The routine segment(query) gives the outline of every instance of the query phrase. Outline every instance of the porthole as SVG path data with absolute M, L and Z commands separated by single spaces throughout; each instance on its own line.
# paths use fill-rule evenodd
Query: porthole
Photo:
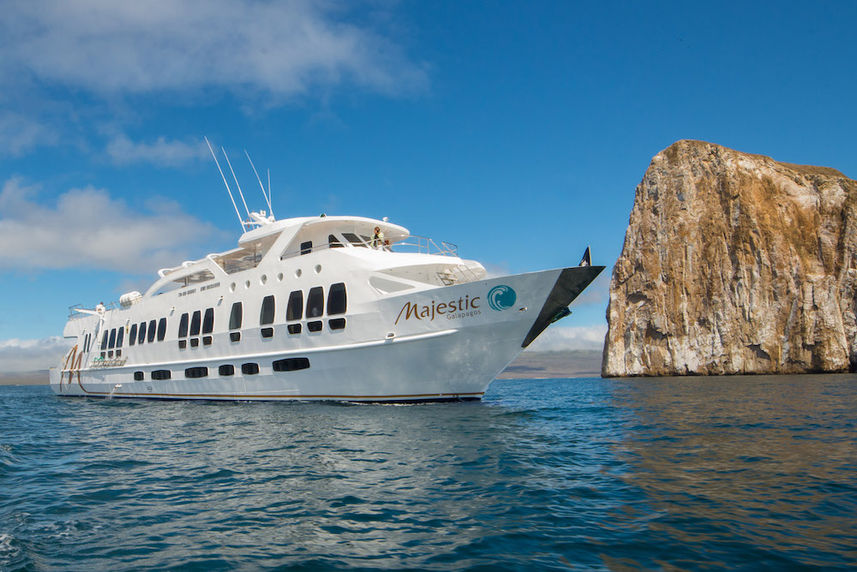
M 234 282 L 230 284 L 229 289 L 230 292 L 234 293 L 236 289 L 236 282 L 235 284 Z
M 301 269 L 297 269 L 295 272 L 295 276 L 296 278 L 300 278 L 302 274 L 302 270 Z
M 246 280 L 248 281 L 245 281 L 245 289 L 249 289 L 251 285 L 251 284 L 250 280 Z
M 319 264 L 317 264 L 314 268 L 315 273 L 319 275 L 322 270 L 322 266 Z
M 282 272 L 281 272 L 277 274 L 277 280 L 281 282 L 284 278 L 284 276 Z
M 260 278 L 260 284 L 262 285 L 266 284 L 268 279 L 267 277 L 268 276 L 263 274 Z

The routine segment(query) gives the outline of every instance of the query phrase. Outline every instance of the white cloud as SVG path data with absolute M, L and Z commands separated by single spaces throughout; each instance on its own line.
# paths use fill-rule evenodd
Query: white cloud
M 60 337 L 52 337 L 43 339 L 27 340 L 12 339 L 6 340 L 0 340 L 0 371 L 5 373 L 35 371 L 57 366 L 59 362 L 74 342 Z
M 161 166 L 168 166 L 172 167 L 205 158 L 210 154 L 203 141 L 192 143 L 177 141 L 170 141 L 162 137 L 151 143 L 135 143 L 123 134 L 113 138 L 106 147 L 106 151 L 115 164 L 124 165 L 135 163 L 149 163 Z
M 160 0 L 141 2 L 47 0 L 43 2 L 6 2 L 0 28 L 0 79 L 0 88 L 11 89 L 13 78 L 22 74 L 42 83 L 57 84 L 101 94 L 143 94 L 159 91 L 196 91 L 215 87 L 234 92 L 262 92 L 278 98 L 303 94 L 316 87 L 327 88 L 348 82 L 380 93 L 399 94 L 423 88 L 427 76 L 422 68 L 409 60 L 398 46 L 377 30 L 347 22 L 349 4 L 296 0 L 287 2 Z
M 597 324 L 599 325 L 567 327 L 553 326 L 545 330 L 527 349 L 533 351 L 557 351 L 581 349 L 587 349 L 602 350 L 607 330 L 607 324 Z
M 188 248 L 210 239 L 218 233 L 214 227 L 180 211 L 176 206 L 166 209 L 156 203 L 149 213 L 132 212 L 123 201 L 112 198 L 107 191 L 91 187 L 70 190 L 58 197 L 55 205 L 45 206 L 35 198 L 39 190 L 33 186 L 26 186 L 18 179 L 9 179 L 0 190 L 0 269 L 46 269 L 79 268 L 104 269 L 137 273 L 151 271 L 162 266 L 171 266 L 184 259 Z
M 51 128 L 27 116 L 8 111 L 1 111 L 0 116 L 0 154 L 19 156 L 37 146 L 45 144 L 55 144 L 58 139 L 57 133 Z

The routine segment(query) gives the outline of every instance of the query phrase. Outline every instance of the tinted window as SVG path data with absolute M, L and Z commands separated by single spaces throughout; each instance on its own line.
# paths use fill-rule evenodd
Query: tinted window
M 142 344 L 145 340 L 146 336 L 146 322 L 141 322 L 139 328 L 138 343 Z
M 211 308 L 206 309 L 203 321 L 203 334 L 211 333 L 213 331 L 214 319 L 214 310 L 215 309 Z
M 105 330 L 103 334 L 102 340 L 101 347 L 102 350 L 107 349 L 107 347 L 109 339 L 109 332 Z
M 278 372 L 291 371 L 310 368 L 310 364 L 308 358 L 302 357 L 300 358 L 290 358 L 278 360 L 273 362 L 273 370 Z
M 208 367 L 194 367 L 185 369 L 185 378 L 197 378 L 206 377 L 208 374 Z
M 154 341 L 156 333 L 156 322 L 154 319 L 149 321 L 148 326 L 147 341 L 150 343 Z
M 321 316 L 324 310 L 323 289 L 322 287 L 314 287 L 309 290 L 307 301 L 307 318 L 312 318 Z
M 327 314 L 329 315 L 342 314 L 346 312 L 347 302 L 345 283 L 337 283 L 330 286 L 327 304 Z
M 344 329 L 346 325 L 346 318 L 335 318 L 329 320 L 329 325 L 332 330 Z
M 351 243 L 355 246 L 362 247 L 366 247 L 366 244 L 356 234 L 350 233 L 342 233 L 345 238 Z
M 151 380 L 167 380 L 171 379 L 171 374 L 170 370 L 156 370 L 151 372 Z
M 275 304 L 274 295 L 269 295 L 264 298 L 262 304 L 260 315 L 260 324 L 268 324 L 272 323 L 274 318 Z
M 311 321 L 307 322 L 307 327 L 308 331 L 313 332 L 318 332 L 322 330 L 323 325 L 322 321 L 318 320 L 316 321 Z
M 312 250 L 312 241 L 308 241 L 306 242 L 302 242 L 301 245 L 301 254 L 304 255 L 310 253 Z
M 195 336 L 199 335 L 200 331 L 201 319 L 201 311 L 195 311 L 192 316 L 190 330 L 190 335 Z
M 218 371 L 219 371 L 219 375 L 224 376 L 229 376 L 234 375 L 234 366 L 230 364 L 220 365 Z
M 241 366 L 242 373 L 249 375 L 258 374 L 259 371 L 259 367 L 257 363 L 246 363 Z
M 183 313 L 180 318 L 179 328 L 178 333 L 178 338 L 186 337 L 188 332 L 189 317 L 189 313 Z
M 241 328 L 243 315 L 242 304 L 241 302 L 235 302 L 232 306 L 229 325 L 229 329 L 237 329 Z
M 271 327 L 261 328 L 261 336 L 264 338 L 269 338 L 273 337 L 274 333 L 274 329 Z
M 114 328 L 115 329 L 111 329 L 109 337 L 109 343 L 108 348 L 111 349 L 115 347 L 116 337 L 116 329 Z
M 136 371 L 135 373 L 134 371 L 133 377 L 135 381 L 142 381 L 144 378 L 144 372 L 140 371 Z
M 165 337 L 167 324 L 166 318 L 161 318 L 158 323 L 157 335 L 158 341 L 163 341 Z
M 116 347 L 119 348 L 123 347 L 124 337 L 124 333 L 125 329 L 124 326 L 118 329 L 117 334 L 117 338 Z
M 137 333 L 137 324 L 133 324 L 130 331 L 129 338 L 129 345 L 134 345 L 136 341 Z
M 335 235 L 331 234 L 328 236 L 329 246 L 331 248 L 341 248 L 345 246 L 339 241 Z
M 294 291 L 290 293 L 288 303 L 286 317 L 287 320 L 301 320 L 303 309 L 303 296 L 302 291 Z

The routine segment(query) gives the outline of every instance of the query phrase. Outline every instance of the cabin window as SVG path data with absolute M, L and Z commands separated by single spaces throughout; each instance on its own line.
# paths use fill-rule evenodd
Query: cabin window
M 322 287 L 314 287 L 309 290 L 307 301 L 307 309 L 306 318 L 313 318 L 321 316 L 324 310 L 324 295 Z
M 338 239 L 335 235 L 331 234 L 328 236 L 329 248 L 341 248 L 345 246 L 338 240 Z
M 302 242 L 300 246 L 301 251 L 301 255 L 309 254 L 312 250 L 312 241 L 305 241 L 307 242 Z
M 246 363 L 242 364 L 241 369 L 242 373 L 246 375 L 254 375 L 259 373 L 259 367 L 257 363 L 251 363 Z
M 124 326 L 118 329 L 117 334 L 117 339 L 116 346 L 117 348 L 121 348 L 123 347 L 124 339 L 124 333 L 125 329 Z
M 342 314 L 346 313 L 347 303 L 347 298 L 345 284 L 343 283 L 336 283 L 330 286 L 327 304 L 327 314 L 330 315 Z
M 302 327 L 300 323 L 297 323 L 293 324 L 288 324 L 287 329 L 289 334 L 300 334 L 302 330 Z
M 261 329 L 261 336 L 264 338 L 269 338 L 273 337 L 274 333 L 274 329 L 271 327 L 266 327 Z
M 205 312 L 203 320 L 202 331 L 203 334 L 208 334 L 213 331 L 214 321 L 214 308 L 207 308 Z
M 171 379 L 171 370 L 155 370 L 151 372 L 151 380 L 167 380 Z
M 180 318 L 178 333 L 178 337 L 181 338 L 186 337 L 188 333 L 189 317 L 189 313 L 183 313 Z
M 187 340 L 185 339 L 182 339 L 178 340 L 178 347 L 181 349 L 186 349 L 187 345 Z
M 144 372 L 142 371 L 135 371 L 133 375 L 133 379 L 136 381 L 140 381 L 144 380 Z
M 329 325 L 331 330 L 340 330 L 345 328 L 346 322 L 346 318 L 335 318 L 329 320 Z
M 316 321 L 311 321 L 307 322 L 307 327 L 308 331 L 313 332 L 318 332 L 322 330 L 323 326 L 322 321 L 318 320 Z
M 343 237 L 347 239 L 352 245 L 359 247 L 365 247 L 368 245 L 359 237 L 353 233 L 342 233 Z
M 229 376 L 234 375 L 234 366 L 230 364 L 221 365 L 218 369 L 219 375 L 224 376 Z
M 260 324 L 263 325 L 272 323 L 274 318 L 275 308 L 275 300 L 273 295 L 264 296 L 262 303 L 260 314 Z
M 273 371 L 278 372 L 293 371 L 310 368 L 310 364 L 308 358 L 303 357 L 299 358 L 289 358 L 278 360 L 273 362 Z
M 154 341 L 156 333 L 156 320 L 149 320 L 148 327 L 147 340 L 150 344 Z
M 191 319 L 190 334 L 192 336 L 198 336 L 200 332 L 201 318 L 201 311 L 194 311 Z
M 163 341 L 165 338 L 167 323 L 166 318 L 160 318 L 158 323 L 157 336 L 158 341 Z
M 198 347 L 199 343 L 199 338 L 190 338 L 190 346 L 193 347 Z
M 138 328 L 137 324 L 133 324 L 130 331 L 129 338 L 129 345 L 133 346 L 136 342 L 137 334 L 137 328 Z
M 141 322 L 139 327 L 138 342 L 140 344 L 144 343 L 146 336 L 146 324 L 145 322 Z
M 193 379 L 194 378 L 200 378 L 208 376 L 208 368 L 202 366 L 200 367 L 193 367 L 185 369 L 185 377 Z
M 240 329 L 242 324 L 243 310 L 241 302 L 236 302 L 232 305 L 229 324 L 229 330 Z
M 303 292 L 299 290 L 297 291 L 292 291 L 290 294 L 287 307 L 286 319 L 290 321 L 301 319 L 303 311 Z
M 101 346 L 101 350 L 106 350 L 107 348 L 108 343 L 109 339 L 109 333 L 106 329 L 103 333 L 102 341 Z
M 108 349 L 112 349 L 115 347 L 116 337 L 116 330 L 115 328 L 110 330 Z

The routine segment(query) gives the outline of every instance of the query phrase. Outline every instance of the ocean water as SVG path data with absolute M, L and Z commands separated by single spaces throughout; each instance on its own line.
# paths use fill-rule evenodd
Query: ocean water
M 349 405 L 326 403 L 231 403 L 103 400 L 55 397 L 47 387 L 0 387 L 0 570 L 370 570 L 769 569 L 843 569 L 857 565 L 857 375 L 609 380 L 595 379 L 515 380 L 494 382 L 483 402 L 409 405 Z

